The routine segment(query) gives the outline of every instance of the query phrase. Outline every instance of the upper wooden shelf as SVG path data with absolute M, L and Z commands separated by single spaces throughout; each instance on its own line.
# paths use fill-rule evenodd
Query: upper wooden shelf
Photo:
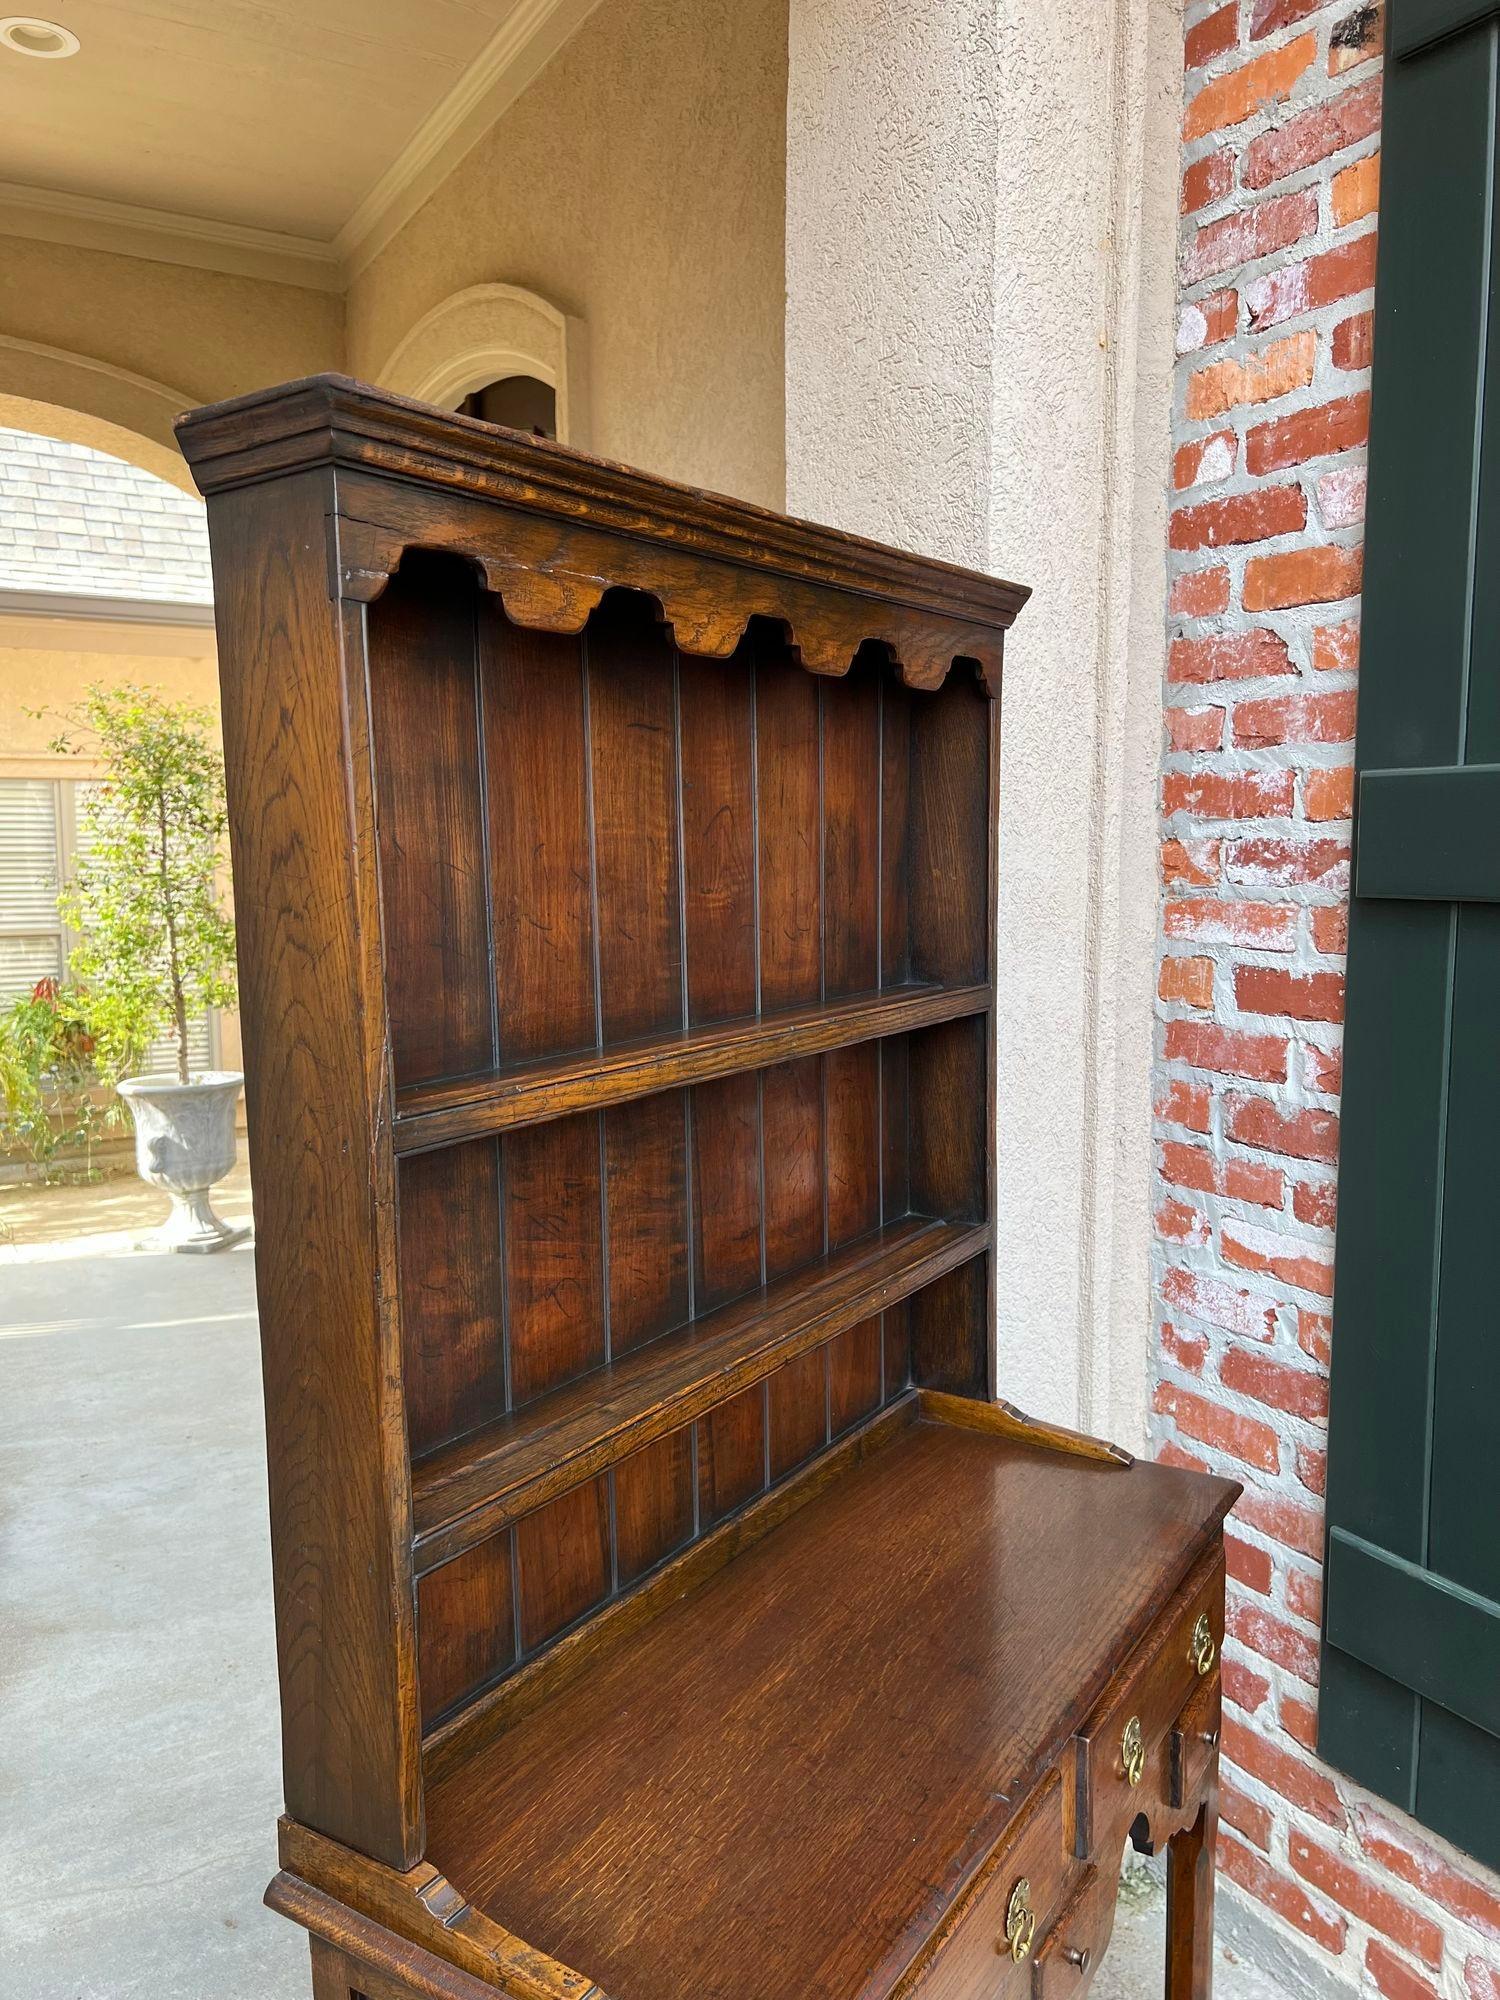
M 794 1273 L 726 1305 L 430 1455 L 412 1466 L 417 1570 L 428 1571 L 653 1439 L 686 1423 L 782 1364 L 896 1303 L 988 1248 L 990 1226 L 908 1217 L 852 1242 Z
M 397 1093 L 395 1136 L 397 1154 L 417 1153 L 483 1135 L 515 1129 L 748 1070 L 752 1070 L 985 1012 L 992 1002 L 990 986 L 912 984 L 824 1004 L 669 1033 L 436 1084 L 411 1086 Z

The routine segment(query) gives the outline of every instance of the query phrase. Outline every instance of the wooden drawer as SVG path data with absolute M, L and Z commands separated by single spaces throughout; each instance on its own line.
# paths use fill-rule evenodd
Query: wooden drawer
M 1033 1977 L 1033 2000 L 1077 2000 L 1086 1990 L 1104 1954 L 1113 1930 L 1119 1887 L 1118 1868 L 1107 1861 L 1105 1866 L 1086 1868 L 1036 1956 Z
M 1029 1993 L 1033 1951 L 1064 1901 L 1077 1865 L 1070 1855 L 1070 1818 L 1063 1775 L 1054 1769 L 1043 1782 L 897 1989 L 898 1994 L 924 2000 L 1018 2000 Z M 1020 1955 L 1006 1934 L 1011 1910 L 1021 1912 Z
M 1219 1674 L 1215 1671 L 1201 1681 L 1174 1724 L 1171 1732 L 1168 1763 L 1169 1779 L 1168 1802 L 1173 1808 L 1182 1808 L 1201 1793 L 1207 1772 L 1219 1749 L 1222 1698 Z
M 1223 1636 L 1224 1576 L 1222 1557 L 1198 1571 L 1138 1648 L 1078 1741 L 1079 1769 L 1078 1854 L 1086 1858 L 1104 1837 L 1123 1839 L 1133 1819 L 1131 1800 L 1139 1799 L 1141 1807 L 1170 1796 L 1168 1732 L 1200 1684 L 1216 1678 Z M 1199 1633 L 1206 1636 L 1209 1651 L 1199 1650 Z

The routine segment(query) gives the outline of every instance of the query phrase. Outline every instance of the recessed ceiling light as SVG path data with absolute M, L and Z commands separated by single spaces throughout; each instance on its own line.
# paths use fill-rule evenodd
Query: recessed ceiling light
M 17 54 L 44 59 L 62 59 L 78 54 L 80 47 L 79 37 L 61 25 L 36 17 L 12 16 L 0 19 L 0 44 Z

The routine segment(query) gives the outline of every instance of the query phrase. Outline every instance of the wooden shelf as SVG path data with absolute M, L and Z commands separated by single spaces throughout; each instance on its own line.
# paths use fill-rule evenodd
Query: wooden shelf
M 985 1012 L 993 999 L 989 984 L 953 986 L 908 985 L 809 1007 L 666 1034 L 432 1085 L 413 1086 L 398 1092 L 394 1146 L 398 1154 L 415 1153 L 656 1093 Z
M 638 1447 L 684 1424 L 799 1354 L 896 1303 L 984 1251 L 990 1243 L 990 1226 L 908 1217 L 838 1249 L 809 1267 L 733 1302 L 421 1460 L 413 1468 L 417 1570 L 428 1571 L 553 1497 L 589 1478 Z

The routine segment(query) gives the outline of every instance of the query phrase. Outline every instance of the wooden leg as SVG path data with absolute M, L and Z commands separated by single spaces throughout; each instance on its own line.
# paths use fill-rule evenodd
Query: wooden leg
M 1211 1782 L 1196 1824 L 1170 1840 L 1167 1851 L 1167 1883 L 1166 2000 L 1210 2000 L 1213 1975 L 1213 1923 L 1216 1837 L 1218 1821 L 1218 1787 L 1216 1778 Z

